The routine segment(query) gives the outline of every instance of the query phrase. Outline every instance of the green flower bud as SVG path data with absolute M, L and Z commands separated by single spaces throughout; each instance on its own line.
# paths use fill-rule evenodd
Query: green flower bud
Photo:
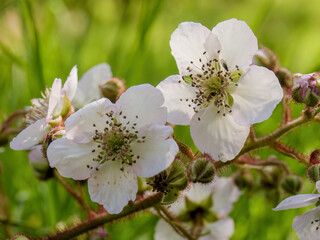
M 256 65 L 263 66 L 275 72 L 279 69 L 279 61 L 278 57 L 273 51 L 266 47 L 262 46 L 261 47 L 255 55 L 254 57 L 254 61 Z
M 307 176 L 311 182 L 315 183 L 320 180 L 320 164 L 315 164 L 317 165 L 312 165 L 307 168 Z
M 252 188 L 254 183 L 254 179 L 251 172 L 246 170 L 246 171 L 239 172 L 234 175 L 234 181 L 237 186 L 241 189 L 246 189 L 244 188 L 250 189 Z
M 28 157 L 29 155 L 29 162 L 33 172 L 36 177 L 41 180 L 46 180 L 52 177 L 52 170 L 49 165 L 48 161 L 43 155 L 42 150 L 42 146 L 40 145 L 38 145 L 35 147 L 30 151 L 29 152 Z
M 266 191 L 266 198 L 269 203 L 274 207 L 276 207 L 278 204 L 280 200 L 280 193 L 278 189 L 276 188 L 272 189 L 270 189 Z
M 126 88 L 125 82 L 122 79 L 114 77 L 107 80 L 101 84 L 99 85 L 100 95 L 107 98 L 114 103 L 115 103 L 122 93 L 125 92 Z
M 293 84 L 292 79 L 292 73 L 287 69 L 288 68 L 280 67 L 278 71 L 276 72 L 276 76 L 277 76 L 282 87 L 284 87 L 291 88 Z
M 161 192 L 165 194 L 164 195 L 161 203 L 164 204 L 168 204 L 172 203 L 179 197 L 180 191 L 186 188 L 188 183 L 188 177 L 187 179 L 186 169 L 182 163 L 178 160 L 175 160 L 168 169 L 165 170 L 155 176 L 151 178 L 147 179 L 147 184 L 148 184 L 153 187 L 153 191 Z
M 12 240 L 30 240 L 31 238 L 23 234 L 16 234 L 18 235 L 14 235 L 11 239 Z
M 191 166 L 190 171 L 190 176 L 193 182 L 208 183 L 212 181 L 214 177 L 215 173 L 215 168 L 213 164 L 205 157 L 203 158 L 199 158 L 194 161 Z
M 288 175 L 290 176 L 286 176 L 281 182 L 281 185 L 282 189 L 286 191 L 288 193 L 294 195 L 298 193 L 301 189 L 303 184 L 303 179 L 300 177 L 296 175 Z

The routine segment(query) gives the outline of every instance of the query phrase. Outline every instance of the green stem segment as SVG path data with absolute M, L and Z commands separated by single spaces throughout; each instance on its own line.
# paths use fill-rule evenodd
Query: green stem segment
M 160 202 L 162 198 L 162 193 L 157 193 L 153 195 L 140 201 L 135 202 L 134 204 L 126 207 L 121 213 L 117 214 L 108 214 L 106 213 L 98 215 L 81 223 L 62 232 L 49 236 L 42 238 L 37 239 L 39 240 L 68 240 L 87 232 L 100 226 L 106 223 L 114 221 L 127 216 L 134 213 L 151 207 Z

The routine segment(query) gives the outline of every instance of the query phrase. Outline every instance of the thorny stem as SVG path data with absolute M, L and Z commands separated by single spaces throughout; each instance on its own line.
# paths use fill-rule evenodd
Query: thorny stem
M 272 144 L 273 142 L 282 136 L 287 134 L 294 129 L 306 123 L 314 118 L 313 116 L 309 116 L 310 112 L 306 113 L 304 113 L 304 115 L 296 119 L 281 127 L 272 133 L 266 136 L 259 138 L 245 146 L 243 148 L 240 152 L 233 160 L 226 162 L 218 162 L 217 167 L 217 168 L 221 168 L 232 164 L 242 155 L 254 150 L 265 147 Z
M 157 211 L 161 211 L 168 219 L 170 221 L 166 221 L 175 229 L 173 230 L 177 230 L 180 232 L 176 232 L 190 240 L 194 240 L 194 239 L 185 229 L 170 213 L 165 207 L 161 205 L 157 205 L 159 206 L 155 206 L 155 207 Z
M 63 186 L 72 196 L 88 214 L 89 213 L 92 211 L 90 207 L 86 202 L 81 194 L 77 193 L 61 176 L 55 169 L 54 171 L 54 175 L 55 177 Z
M 285 145 L 279 142 L 275 141 L 269 146 L 274 149 L 280 152 L 285 155 L 295 158 L 298 160 L 302 163 L 307 165 L 308 163 L 309 165 L 309 158 L 297 152 L 293 149 L 292 149 Z
M 291 121 L 291 111 L 290 104 L 291 94 L 287 91 L 291 91 L 288 89 L 284 89 L 284 96 L 282 100 L 283 112 L 282 121 L 281 125 L 285 125 Z
M 284 162 L 280 160 L 273 158 L 269 158 L 265 160 L 260 160 L 252 158 L 248 156 L 245 155 L 238 158 L 237 163 L 247 164 L 250 165 L 259 166 L 263 166 L 276 165 L 281 167 L 286 173 L 286 174 L 290 174 L 291 172 L 291 170 L 289 166 Z
M 126 207 L 121 213 L 117 214 L 110 214 L 106 213 L 100 214 L 83 222 L 64 231 L 53 235 L 42 238 L 38 238 L 38 240 L 68 240 L 94 229 L 106 223 L 114 221 L 132 214 L 137 212 L 151 207 L 160 202 L 162 198 L 162 193 L 157 193 L 140 201 L 136 201 L 131 205 Z

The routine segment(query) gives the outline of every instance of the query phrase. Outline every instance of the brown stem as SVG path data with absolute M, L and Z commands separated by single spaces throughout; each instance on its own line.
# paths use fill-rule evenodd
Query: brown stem
M 287 134 L 294 129 L 314 119 L 314 118 L 310 112 L 305 112 L 304 115 L 290 122 L 286 125 L 282 126 L 272 133 L 264 137 L 259 138 L 255 141 L 250 142 L 250 143 L 243 147 L 243 148 L 240 152 L 233 160 L 226 162 L 218 162 L 216 165 L 217 168 L 221 168 L 232 164 L 236 161 L 238 157 L 243 155 L 251 151 L 268 146 L 268 145 L 272 144 L 272 142 L 283 136 Z
M 144 199 L 139 201 L 134 202 L 132 205 L 125 207 L 121 213 L 117 214 L 110 214 L 106 213 L 98 215 L 83 222 L 75 226 L 69 228 L 62 232 L 57 233 L 43 238 L 38 238 L 38 240 L 68 240 L 87 232 L 100 226 L 106 223 L 114 221 L 132 214 L 139 211 L 144 210 L 153 206 L 161 201 L 162 197 L 162 193 L 157 193 Z
M 305 165 L 309 164 L 309 158 L 305 156 L 304 155 L 299 153 L 293 149 L 279 142 L 275 141 L 269 146 L 272 148 L 277 151 L 281 152 L 283 154 L 294 158 L 298 160 L 302 163 L 307 164 Z
M 194 239 L 181 224 L 177 221 L 163 205 L 159 205 L 155 207 L 155 208 L 162 212 L 167 217 L 169 221 L 167 221 L 175 230 L 179 230 L 176 232 L 183 236 L 190 240 L 194 240 Z
M 244 155 L 240 157 L 239 157 L 237 161 L 237 163 L 246 164 L 250 165 L 261 166 L 276 165 L 281 167 L 286 173 L 286 174 L 290 174 L 291 172 L 291 170 L 289 166 L 284 162 L 280 160 L 273 158 L 269 158 L 264 160 L 260 160 L 253 158 L 252 158 L 248 156 Z
M 76 192 L 64 179 L 55 169 L 54 171 L 54 175 L 55 177 L 62 185 L 72 196 L 88 214 L 89 213 L 93 210 L 91 208 L 83 198 L 84 196 Z
M 291 112 L 290 101 L 291 99 L 289 89 L 284 89 L 284 95 L 282 100 L 283 112 L 282 121 L 281 125 L 285 125 L 290 122 L 291 122 Z

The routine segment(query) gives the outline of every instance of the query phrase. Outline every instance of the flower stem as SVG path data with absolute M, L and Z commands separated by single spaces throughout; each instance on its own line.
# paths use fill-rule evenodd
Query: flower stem
M 138 201 L 131 205 L 126 207 L 121 213 L 117 214 L 112 214 L 104 213 L 96 216 L 85 221 L 62 232 L 57 233 L 43 238 L 39 238 L 38 240 L 66 240 L 71 239 L 77 236 L 87 232 L 100 226 L 106 223 L 114 221 L 132 214 L 139 211 L 146 209 L 153 206 L 161 201 L 162 197 L 162 193 L 157 193 L 153 195 L 140 201 Z
M 159 206 L 155 206 L 155 207 L 158 212 L 160 211 L 166 216 L 167 220 L 165 219 L 177 232 L 178 229 L 178 233 L 183 236 L 187 239 L 191 240 L 195 240 L 194 239 L 181 224 L 177 221 L 163 205 L 157 205 Z
M 76 192 L 64 179 L 55 169 L 54 171 L 54 175 L 55 177 L 62 185 L 72 196 L 88 214 L 93 210 L 91 208 L 83 198 L 84 196 Z
M 302 163 L 307 165 L 308 163 L 309 165 L 309 158 L 297 152 L 293 149 L 279 142 L 276 141 L 270 146 L 277 151 L 281 152 L 283 154 L 297 159 L 298 160 Z

